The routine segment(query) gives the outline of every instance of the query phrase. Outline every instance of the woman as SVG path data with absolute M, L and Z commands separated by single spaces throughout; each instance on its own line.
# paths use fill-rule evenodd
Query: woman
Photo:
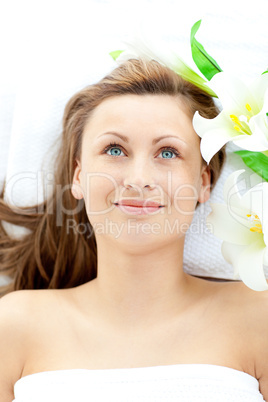
M 1 299 L 0 366 L 0 399 L 4 402 L 17 401 L 99 401 L 108 400 L 127 401 L 172 400 L 189 401 L 206 400 L 259 401 L 268 396 L 267 338 L 268 324 L 263 317 L 267 304 L 267 295 L 249 290 L 244 284 L 211 282 L 185 274 L 182 269 L 184 237 L 198 202 L 205 202 L 220 172 L 225 152 L 220 151 L 208 167 L 201 159 L 199 139 L 192 126 L 192 117 L 197 109 L 205 117 L 213 118 L 218 114 L 211 97 L 170 70 L 153 61 L 130 60 L 119 67 L 97 84 L 85 89 L 72 98 L 65 109 L 62 143 L 57 167 L 54 194 L 45 204 L 17 215 L 1 202 L 1 219 L 28 227 L 32 232 L 19 242 L 8 238 L 2 228 L 1 264 L 14 279 L 8 290 L 25 290 L 12 293 Z

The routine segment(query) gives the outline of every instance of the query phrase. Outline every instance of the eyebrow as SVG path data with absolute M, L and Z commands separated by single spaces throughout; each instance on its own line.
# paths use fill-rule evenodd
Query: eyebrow
M 176 136 L 172 135 L 162 135 L 164 136 L 160 136 L 154 139 L 153 138 L 152 145 L 158 144 L 157 143 L 160 141 L 165 138 L 176 138 L 176 139 L 185 143 L 185 141 Z M 99 138 L 105 135 L 114 135 L 118 137 L 124 141 L 124 142 L 129 143 L 129 141 L 128 137 L 125 136 L 116 132 L 110 131 L 112 132 L 107 132 L 103 134 L 98 137 Z

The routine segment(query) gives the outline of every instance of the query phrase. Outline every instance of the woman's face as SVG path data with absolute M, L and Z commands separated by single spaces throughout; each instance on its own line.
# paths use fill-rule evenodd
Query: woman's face
M 94 111 L 84 129 L 81 158 L 75 170 L 72 193 L 77 198 L 84 198 L 88 217 L 93 227 L 96 236 L 108 236 L 118 240 L 143 243 L 151 240 L 177 238 L 185 234 L 191 222 L 197 201 L 204 202 L 209 198 L 210 177 L 207 168 L 202 165 L 200 151 L 200 141 L 192 126 L 192 117 L 181 99 L 166 95 L 122 95 L 105 100 Z

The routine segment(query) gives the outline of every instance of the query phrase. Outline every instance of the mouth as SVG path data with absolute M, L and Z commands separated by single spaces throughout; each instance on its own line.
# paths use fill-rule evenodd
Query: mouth
M 160 209 L 164 207 L 165 206 L 161 204 L 154 201 L 146 200 L 125 199 L 114 203 L 114 205 L 124 212 L 129 213 L 135 215 L 142 215 L 147 214 L 158 211 Z

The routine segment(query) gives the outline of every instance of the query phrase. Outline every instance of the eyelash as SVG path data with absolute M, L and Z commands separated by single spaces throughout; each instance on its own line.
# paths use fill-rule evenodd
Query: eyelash
M 102 152 L 104 154 L 106 154 L 110 149 L 114 148 L 118 148 L 122 151 L 124 152 L 123 147 L 116 143 L 110 143 L 107 147 L 106 146 Z M 162 151 L 167 150 L 171 152 L 173 152 L 176 157 L 177 158 L 181 157 L 181 156 L 177 149 L 172 147 L 163 147 L 159 150 Z M 162 158 L 165 159 L 176 159 L 174 158 Z M 111 155 L 109 156 L 116 157 L 118 156 Z

